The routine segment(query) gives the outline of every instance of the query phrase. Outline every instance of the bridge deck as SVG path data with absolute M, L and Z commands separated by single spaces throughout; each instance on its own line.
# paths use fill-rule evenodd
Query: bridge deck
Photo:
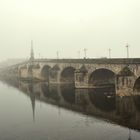
M 126 65 L 133 64 L 140 64 L 140 58 L 110 58 L 112 59 L 105 58 L 91 59 L 92 58 L 82 59 L 52 59 L 48 58 L 50 59 L 36 59 L 33 61 L 37 63 L 41 62 L 46 63 L 46 62 L 55 63 L 73 63 L 88 64 L 128 64 Z M 9 67 L 9 68 L 13 67 L 13 68 L 17 66 L 29 63 L 29 60 L 23 62 L 10 66 Z M 6 68 L 8 68 L 7 66 Z
M 78 63 L 93 64 L 140 64 L 140 58 L 115 58 L 111 59 L 103 58 L 100 58 L 96 59 L 35 59 L 35 62 L 45 62 L 60 63 Z

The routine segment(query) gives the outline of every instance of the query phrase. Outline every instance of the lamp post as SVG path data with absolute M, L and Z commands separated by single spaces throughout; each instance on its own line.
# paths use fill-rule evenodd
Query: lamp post
M 127 43 L 126 47 L 127 51 L 127 58 L 129 58 L 129 45 Z
M 56 52 L 57 58 L 58 60 L 59 58 L 59 51 Z
M 88 49 L 84 48 L 84 54 L 86 59 L 86 57 L 87 53 L 86 55 L 87 50 Z
M 78 53 L 78 57 L 80 60 L 80 51 L 76 52 Z
M 109 48 L 108 52 L 109 50 L 109 58 L 111 58 L 111 49 Z

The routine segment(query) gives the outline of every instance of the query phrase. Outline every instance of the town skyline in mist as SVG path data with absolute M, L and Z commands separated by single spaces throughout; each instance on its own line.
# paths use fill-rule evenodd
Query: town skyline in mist
M 129 51 L 130 57 L 140 57 L 139 53 L 140 49 L 140 39 L 139 41 L 140 31 L 139 26 L 140 21 L 140 17 L 138 13 L 140 12 L 140 1 L 136 0 L 120 0 L 116 1 L 108 0 L 70 0 L 72 1 L 64 0 L 23 0 L 25 1 L 19 0 L 7 0 L 0 2 L 0 18 L 1 16 L 0 28 L 1 32 L 0 37 L 0 62 L 9 58 L 23 58 L 28 59 L 30 55 L 31 40 L 33 40 L 34 53 L 36 58 L 57 58 L 57 50 L 59 53 L 59 58 L 79 58 L 79 50 L 80 52 L 80 58 L 84 58 L 84 48 L 88 49 L 87 50 L 87 58 L 95 58 L 108 57 L 109 53 L 109 47 L 111 50 L 111 58 L 126 58 L 126 45 L 129 44 Z

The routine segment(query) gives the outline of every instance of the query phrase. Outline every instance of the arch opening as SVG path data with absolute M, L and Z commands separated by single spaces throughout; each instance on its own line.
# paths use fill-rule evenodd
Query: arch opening
M 45 65 L 42 69 L 41 71 L 41 75 L 44 79 L 45 81 L 49 81 L 49 79 L 50 71 L 51 67 L 47 65 Z
M 72 67 L 68 67 L 64 69 L 61 74 L 61 79 L 59 80 L 63 83 L 74 83 L 74 78 L 75 80 L 74 75 L 75 69 Z
M 107 69 L 98 69 L 93 72 L 92 73 L 90 76 L 89 81 L 89 85 L 95 87 L 115 87 L 115 73 Z
M 140 95 L 140 77 L 138 77 L 135 82 L 134 84 L 133 91 L 135 94 Z

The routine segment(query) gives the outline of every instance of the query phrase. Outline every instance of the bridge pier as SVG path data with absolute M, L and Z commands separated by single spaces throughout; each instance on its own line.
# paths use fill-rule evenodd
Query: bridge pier
M 133 88 L 135 80 L 135 77 L 133 76 L 116 76 L 116 84 L 115 82 L 116 86 L 116 94 L 120 96 L 129 96 L 133 95 Z
M 60 84 L 60 76 L 61 72 L 59 71 L 55 71 L 51 70 L 49 77 L 49 83 L 52 84 Z
M 88 82 L 89 77 L 87 72 L 86 71 L 76 70 L 75 73 L 75 87 L 78 88 L 88 88 L 89 87 Z

